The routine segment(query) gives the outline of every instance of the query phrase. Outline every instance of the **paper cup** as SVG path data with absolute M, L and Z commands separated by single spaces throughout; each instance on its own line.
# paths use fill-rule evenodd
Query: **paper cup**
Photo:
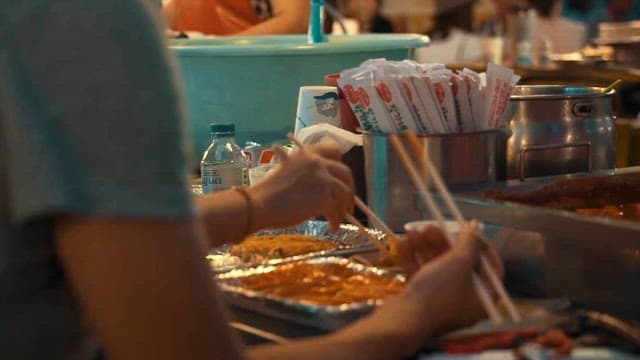
M 332 86 L 301 86 L 299 92 L 294 133 L 297 137 L 299 131 L 306 127 L 317 124 L 325 123 L 340 127 L 339 110 L 337 88 Z

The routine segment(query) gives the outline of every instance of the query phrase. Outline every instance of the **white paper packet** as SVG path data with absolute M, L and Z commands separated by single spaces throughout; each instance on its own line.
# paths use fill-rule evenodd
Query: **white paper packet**
M 419 90 L 415 85 L 413 79 L 419 76 L 416 63 L 410 60 L 406 60 L 396 64 L 400 73 L 400 84 L 405 101 L 409 104 L 415 117 L 416 124 L 420 130 L 419 134 L 433 134 L 435 130 L 429 119 L 430 115 L 419 95 Z M 425 85 L 423 89 L 427 89 Z
M 365 131 L 376 134 L 386 134 L 393 133 L 395 129 L 388 118 L 388 114 L 385 107 L 377 97 L 373 84 L 372 74 L 370 69 L 361 68 L 351 69 L 342 72 L 340 77 L 338 83 L 354 114 L 358 120 L 362 129 Z
M 394 64 L 387 62 L 378 64 L 374 73 L 374 83 L 377 94 L 385 106 L 390 118 L 395 126 L 396 132 L 400 133 L 409 130 L 419 133 L 422 133 L 417 124 L 417 115 L 414 114 L 401 89 L 400 76 L 399 72 Z
M 488 63 L 486 75 L 487 87 L 485 97 L 485 109 L 487 120 L 487 125 L 489 129 L 497 127 L 501 118 L 504 113 L 508 101 L 515 84 L 519 81 L 520 77 L 514 74 L 512 69 L 491 63 Z
M 456 111 L 461 132 L 470 132 L 475 131 L 475 127 L 470 105 L 470 98 L 469 91 L 470 85 L 465 82 L 462 76 L 454 74 L 450 78 Z
M 321 123 L 301 129 L 296 138 L 303 144 L 313 144 L 324 141 L 332 141 L 339 147 L 342 154 L 346 153 L 355 146 L 363 146 L 363 136 L 326 123 Z
M 465 80 L 465 81 L 469 83 L 469 97 L 471 110 L 476 131 L 487 130 L 486 122 L 484 93 L 482 90 L 480 75 L 474 71 L 463 67 L 462 74 Z
M 442 111 L 443 117 L 446 122 L 447 133 L 455 133 L 459 131 L 459 128 L 453 100 L 453 96 L 449 82 L 449 76 L 445 73 L 436 73 L 434 74 L 430 74 L 427 78 L 427 82 L 431 89 Z
M 426 118 L 434 134 L 443 134 L 447 132 L 448 125 L 446 123 L 440 106 L 437 102 L 431 89 L 425 78 L 422 78 L 413 76 L 410 79 L 416 90 L 416 94 L 427 114 Z

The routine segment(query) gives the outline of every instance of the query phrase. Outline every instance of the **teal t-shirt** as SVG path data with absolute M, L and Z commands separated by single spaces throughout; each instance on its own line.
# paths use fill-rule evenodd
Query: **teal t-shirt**
M 192 217 L 192 205 L 186 182 L 186 158 L 183 143 L 182 107 L 178 95 L 173 69 L 168 58 L 156 16 L 151 15 L 155 1 L 135 0 L 107 1 L 68 0 L 0 0 L 0 359 L 87 359 L 95 349 L 53 247 L 52 229 L 57 215 L 66 213 L 163 219 L 181 219 Z

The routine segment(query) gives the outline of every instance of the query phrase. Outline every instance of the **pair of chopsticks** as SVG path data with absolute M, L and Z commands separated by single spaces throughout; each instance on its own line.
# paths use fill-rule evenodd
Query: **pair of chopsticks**
M 420 193 L 422 199 L 432 215 L 440 226 L 449 244 L 454 245 L 454 236 L 446 225 L 442 213 L 431 196 L 427 185 L 427 181 L 422 178 L 399 137 L 395 134 L 390 134 L 389 139 L 403 163 L 415 186 Z M 461 228 L 467 223 L 440 175 L 431 161 L 420 141 L 414 132 L 408 131 L 406 135 L 410 145 L 417 158 L 419 166 L 426 170 L 428 178 L 432 180 L 437 190 L 452 214 L 456 222 L 458 222 Z M 487 273 L 490 283 L 504 304 L 510 318 L 516 323 L 521 321 L 521 316 L 485 256 L 481 255 L 480 260 L 482 269 Z M 491 321 L 495 324 L 499 324 L 504 321 L 503 317 L 497 309 L 487 290 L 476 273 L 472 273 L 472 280 L 473 284 L 481 302 Z
M 354 203 L 362 212 L 377 223 L 377 228 L 383 232 L 390 244 L 391 250 L 387 248 L 386 244 L 382 240 L 375 236 L 356 218 L 350 214 L 345 214 L 345 220 L 346 220 L 357 228 L 360 233 L 366 237 L 368 241 L 372 243 L 378 250 L 381 254 L 390 258 L 394 256 L 396 252 L 395 235 L 391 230 L 382 220 L 378 218 L 372 210 L 368 208 L 362 200 L 358 196 L 354 194 Z M 305 146 L 297 140 L 293 134 L 289 133 L 286 137 L 301 150 L 305 150 Z M 285 150 L 278 146 L 276 151 L 277 155 L 281 160 L 285 160 L 287 158 L 287 154 Z

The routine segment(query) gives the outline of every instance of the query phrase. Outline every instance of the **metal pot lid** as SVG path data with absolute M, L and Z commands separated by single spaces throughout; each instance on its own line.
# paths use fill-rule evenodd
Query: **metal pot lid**
M 605 88 L 601 87 L 578 86 L 558 85 L 521 85 L 516 86 L 510 99 L 513 100 L 556 100 L 596 98 L 612 96 L 615 92 L 615 89 L 605 93 L 603 92 Z

